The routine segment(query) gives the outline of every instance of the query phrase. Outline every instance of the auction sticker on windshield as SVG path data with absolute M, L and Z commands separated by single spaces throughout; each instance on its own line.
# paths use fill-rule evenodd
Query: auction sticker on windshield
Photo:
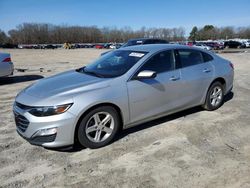
M 128 55 L 134 57 L 139 57 L 140 58 L 144 56 L 146 54 L 143 53 L 133 52 Z

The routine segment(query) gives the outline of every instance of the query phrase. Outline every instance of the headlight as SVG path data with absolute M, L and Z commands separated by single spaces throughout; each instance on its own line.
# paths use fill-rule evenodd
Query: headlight
M 33 107 L 27 111 L 29 112 L 29 113 L 35 116 L 39 117 L 55 115 L 60 114 L 65 112 L 71 107 L 73 103 L 69 103 L 71 104 L 67 104 L 55 106 L 38 107 Z

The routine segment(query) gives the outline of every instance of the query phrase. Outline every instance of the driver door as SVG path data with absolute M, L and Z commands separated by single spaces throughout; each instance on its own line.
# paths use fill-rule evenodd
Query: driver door
M 128 81 L 127 85 L 129 98 L 130 116 L 131 123 L 133 123 L 163 113 L 170 111 L 180 106 L 179 98 L 179 94 L 181 87 L 181 83 L 180 70 L 176 68 L 174 52 L 173 50 L 167 50 L 159 53 L 150 58 L 139 70 L 134 76 L 134 78 Z M 140 79 L 136 78 L 136 75 L 143 70 L 155 71 L 158 75 L 154 78 Z

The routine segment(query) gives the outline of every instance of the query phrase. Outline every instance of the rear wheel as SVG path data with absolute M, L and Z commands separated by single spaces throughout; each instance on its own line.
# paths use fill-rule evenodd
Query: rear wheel
M 78 139 L 81 145 L 85 147 L 92 148 L 97 148 L 102 147 L 106 145 L 112 141 L 118 131 L 120 124 L 119 116 L 117 112 L 113 107 L 109 106 L 103 106 L 95 109 L 89 112 L 81 121 L 78 130 Z
M 205 104 L 204 103 L 203 108 L 210 111 L 218 109 L 223 103 L 224 97 L 224 92 L 223 85 L 219 82 L 214 82 L 210 87 L 207 93 Z

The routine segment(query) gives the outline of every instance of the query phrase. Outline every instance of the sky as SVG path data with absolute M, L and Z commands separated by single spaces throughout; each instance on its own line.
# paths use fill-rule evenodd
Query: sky
M 6 32 L 11 29 L 15 29 L 17 25 L 24 23 L 50 23 L 58 25 L 67 25 L 90 26 L 95 25 L 99 27 L 110 26 L 120 28 L 127 26 L 131 27 L 133 29 L 139 29 L 143 26 L 148 27 L 165 27 L 169 28 L 178 27 L 183 27 L 189 32 L 193 26 L 201 27 L 207 24 L 211 24 L 219 27 L 228 26 L 242 27 L 243 26 L 250 26 L 250 0 L 0 0 L 0 28 Z

